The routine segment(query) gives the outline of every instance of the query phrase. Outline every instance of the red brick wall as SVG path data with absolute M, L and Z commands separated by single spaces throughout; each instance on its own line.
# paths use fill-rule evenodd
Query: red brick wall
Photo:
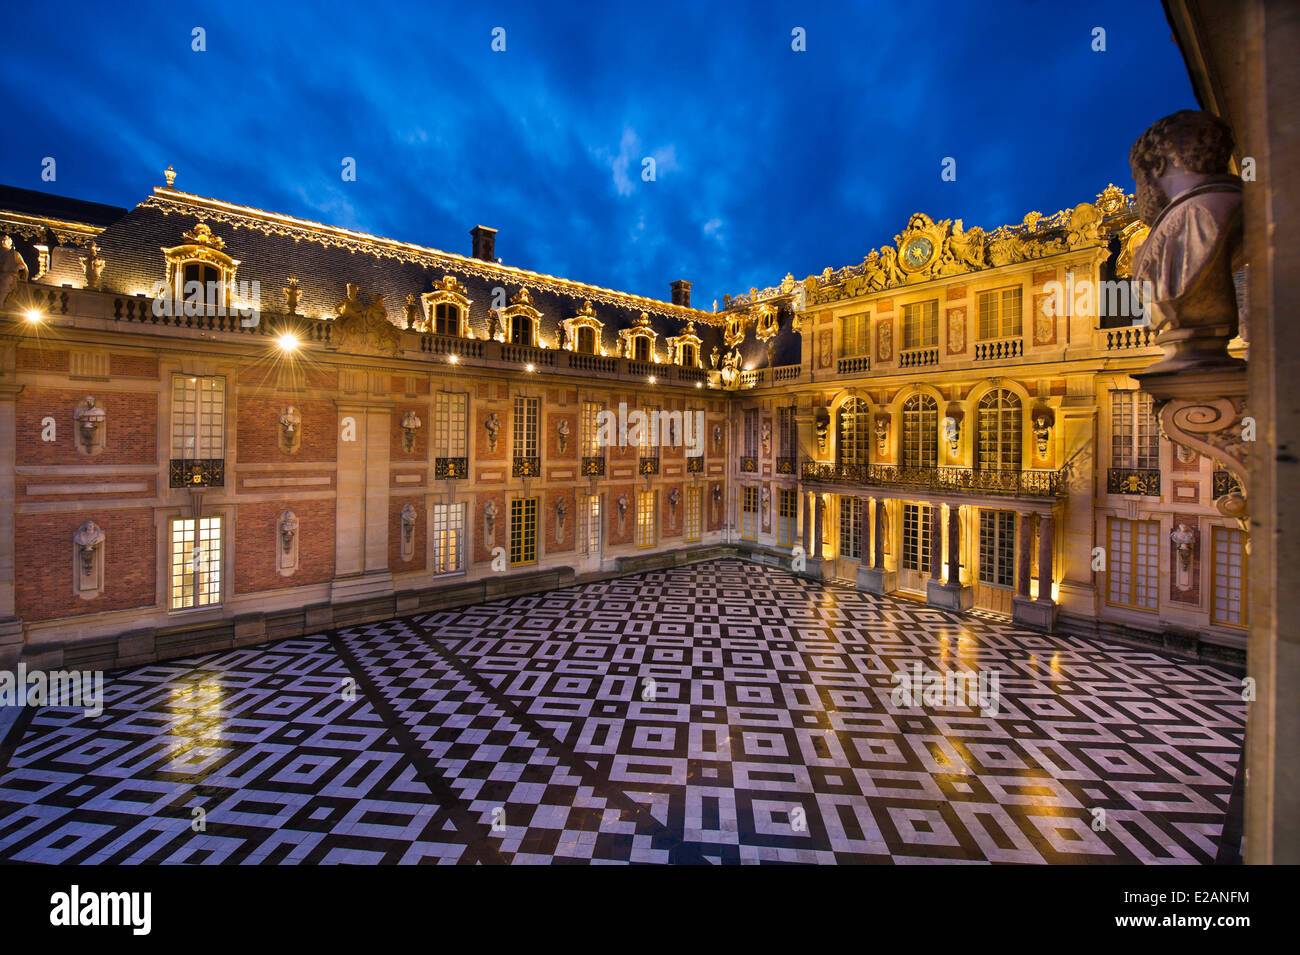
M 77 389 L 55 389 L 23 388 L 16 403 L 17 444 L 15 459 L 19 466 L 42 465 L 88 465 L 103 466 L 121 464 L 155 465 L 157 461 L 158 396 L 150 393 L 104 391 L 88 382 L 86 387 Z M 107 413 L 105 449 L 95 456 L 84 455 L 76 451 L 74 410 L 90 394 Z M 41 441 L 42 421 L 48 415 L 56 420 L 57 440 L 52 442 Z
M 15 560 L 16 612 L 22 619 L 33 621 L 155 605 L 156 591 L 156 535 L 153 510 L 149 508 L 121 510 L 84 511 L 15 516 Z M 99 597 L 87 601 L 73 593 L 73 535 L 88 518 L 95 521 L 106 533 L 104 589 Z
M 636 521 L 636 485 L 621 485 L 610 488 L 607 496 L 608 508 L 607 540 L 611 545 L 627 543 L 634 540 Z M 621 495 L 627 495 L 627 506 L 623 520 L 623 532 L 619 533 L 619 522 L 618 499 Z
M 580 437 L 577 417 L 574 413 L 544 414 L 544 422 L 542 426 L 545 430 L 542 443 L 545 447 L 544 460 L 553 461 L 558 459 L 571 460 L 575 459 Z M 565 451 L 560 453 L 558 428 L 561 421 L 567 421 L 569 431 L 565 445 Z
M 234 523 L 233 578 L 235 593 L 240 594 L 330 581 L 334 574 L 336 504 L 333 499 L 294 500 L 276 502 L 245 503 L 238 506 Z M 285 510 L 291 510 L 299 520 L 298 541 L 298 570 L 286 578 L 276 573 L 276 548 L 279 542 L 278 531 L 279 516 Z
M 243 463 L 292 462 L 332 462 L 336 459 L 338 426 L 336 406 L 332 400 L 302 400 L 289 396 L 270 398 L 241 395 L 237 397 L 237 460 Z M 279 445 L 279 415 L 291 404 L 302 416 L 298 451 L 291 455 L 281 451 Z
M 18 370 L 47 371 L 68 371 L 70 366 L 70 352 L 66 350 L 53 350 L 38 348 L 28 348 L 18 347 L 16 361 Z
M 115 377 L 129 377 L 158 379 L 159 374 L 159 367 L 157 357 L 114 354 L 110 358 L 110 374 Z

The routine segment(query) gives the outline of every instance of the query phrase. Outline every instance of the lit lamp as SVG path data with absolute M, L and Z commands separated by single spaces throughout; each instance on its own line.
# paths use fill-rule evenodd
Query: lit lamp
M 281 350 L 285 352 L 293 352 L 298 348 L 299 344 L 298 339 L 292 333 L 284 333 L 278 337 L 278 344 Z
M 25 312 L 25 317 L 28 322 L 33 324 L 41 322 L 43 317 L 40 311 L 33 309 Z

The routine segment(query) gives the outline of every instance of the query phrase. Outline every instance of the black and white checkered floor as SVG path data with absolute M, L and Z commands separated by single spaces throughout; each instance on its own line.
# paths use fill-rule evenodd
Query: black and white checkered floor
M 1027 633 L 993 618 L 953 614 L 816 583 L 737 561 L 718 561 L 110 674 L 102 717 L 56 708 L 37 708 L 0 772 L 0 860 L 59 863 L 685 862 L 832 862 L 1209 863 L 1221 856 L 1220 844 L 1245 731 L 1239 679 L 1211 667 L 1174 662 L 1158 654 Z M 982 715 L 978 706 L 896 706 L 892 674 L 919 661 L 926 670 L 997 671 L 1001 690 L 997 715 Z

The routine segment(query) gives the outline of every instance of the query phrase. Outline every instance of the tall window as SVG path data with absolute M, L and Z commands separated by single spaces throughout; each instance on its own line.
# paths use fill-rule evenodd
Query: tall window
M 778 490 L 778 516 L 777 539 L 779 545 L 792 546 L 796 540 L 797 526 L 797 493 L 795 489 L 783 488 Z
M 938 426 L 937 403 L 932 396 L 925 394 L 916 394 L 906 400 L 903 406 L 903 433 L 902 462 L 904 467 L 915 468 L 937 468 Z
M 440 303 L 435 306 L 433 330 L 436 334 L 452 336 L 459 336 L 461 332 L 461 312 L 459 307 L 448 303 Z
M 1155 521 L 1133 521 L 1110 517 L 1108 524 L 1107 571 L 1107 601 L 1112 605 L 1150 611 L 1158 610 L 1159 564 L 1159 523 Z
M 979 514 L 979 566 L 978 579 L 982 584 L 1008 588 L 1013 586 L 1014 578 L 1015 513 L 1011 511 L 980 509 Z
M 757 409 L 747 409 L 742 411 L 742 442 L 743 446 L 742 455 L 746 457 L 756 457 L 758 452 L 758 417 L 759 413 Z
M 435 457 L 452 458 L 467 458 L 467 419 L 468 397 L 467 393 L 436 392 L 435 397 Z
M 176 459 L 201 460 L 224 458 L 225 408 L 225 379 L 221 377 L 196 377 L 173 375 L 171 419 L 171 458 Z
M 586 495 L 583 504 L 583 512 L 586 524 L 583 538 L 586 546 L 586 552 L 590 555 L 598 555 L 601 550 L 601 498 L 599 494 Z
M 434 504 L 432 516 L 433 522 L 432 542 L 433 556 L 433 573 L 438 574 L 447 574 L 463 570 L 463 550 L 466 504 L 462 502 L 453 504 Z
M 701 539 L 702 525 L 701 516 L 702 488 L 696 486 L 686 487 L 685 504 L 684 536 L 686 541 L 697 541 Z
M 1240 529 L 1216 526 L 1211 529 L 1212 541 L 1213 584 L 1211 604 L 1211 620 L 1216 624 L 1246 628 L 1245 587 L 1246 563 L 1244 546 L 1246 538 Z
M 759 489 L 755 486 L 743 486 L 742 491 L 742 518 L 741 537 L 745 540 L 757 540 L 759 497 Z
M 680 351 L 680 364 L 686 367 L 696 367 L 698 363 L 698 355 L 696 345 L 687 343 L 682 345 Z
M 594 458 L 603 456 L 604 450 L 600 443 L 600 435 L 599 430 L 600 414 L 604 409 L 603 403 L 592 401 L 584 401 L 582 409 L 582 425 L 581 429 L 582 457 Z
M 576 350 L 581 353 L 590 354 L 595 354 L 597 350 L 596 332 L 595 329 L 589 326 L 580 326 L 577 331 L 576 338 Z
M 841 322 L 841 346 L 840 353 L 841 357 L 854 357 L 870 355 L 870 318 L 869 314 L 842 317 Z
M 519 314 L 511 316 L 511 336 L 510 340 L 512 344 L 530 346 L 535 346 L 535 322 L 530 316 Z
M 658 407 L 646 405 L 641 409 L 645 417 L 645 427 L 642 433 L 642 443 L 638 452 L 639 458 L 643 460 L 658 460 L 660 455 L 660 443 L 668 440 L 666 420 L 660 417 Z
M 638 361 L 645 362 L 650 361 L 650 343 L 648 338 L 644 335 L 639 335 L 633 338 L 633 358 Z
M 1021 336 L 1022 332 L 1022 289 L 1018 286 L 1013 288 L 1009 288 L 981 293 L 978 297 L 979 331 L 979 339 L 992 339 Z
M 1154 410 L 1151 396 L 1145 392 L 1127 390 L 1111 392 L 1112 457 L 1111 467 L 1129 469 L 1154 470 L 1159 468 L 1159 429 Z
M 537 558 L 537 498 L 516 498 L 511 501 L 510 520 L 510 561 L 512 565 L 518 565 L 535 563 Z
M 870 430 L 870 418 L 866 401 L 860 398 L 849 398 L 843 404 L 838 412 L 839 422 L 839 440 L 837 450 L 839 464 L 867 466 L 869 460 Z
M 929 571 L 931 510 L 931 505 L 903 504 L 903 542 L 902 565 L 904 569 L 914 571 Z
M 640 549 L 654 546 L 656 542 L 656 502 L 656 492 L 652 490 L 643 490 L 637 492 L 637 545 Z
M 797 440 L 797 435 L 794 406 L 777 407 L 778 457 L 793 458 L 797 456 L 796 448 Z
M 540 398 L 516 397 L 514 401 L 513 434 L 513 457 L 518 458 L 534 458 L 538 456 L 538 427 Z
M 980 401 L 978 407 L 978 441 L 976 465 L 981 469 L 996 470 L 1017 470 L 1021 467 L 1023 434 L 1021 401 L 1015 393 L 1003 390 L 994 390 L 985 395 Z
M 862 508 L 863 502 L 861 498 L 841 495 L 839 499 L 839 555 L 846 558 L 861 559 L 861 544 L 863 512 Z
M 179 610 L 219 604 L 221 599 L 221 562 L 222 552 L 221 517 L 193 519 L 175 519 L 170 522 L 171 539 L 170 556 L 170 610 Z
M 903 311 L 903 349 L 937 346 L 938 341 L 938 299 L 930 301 L 905 305 Z

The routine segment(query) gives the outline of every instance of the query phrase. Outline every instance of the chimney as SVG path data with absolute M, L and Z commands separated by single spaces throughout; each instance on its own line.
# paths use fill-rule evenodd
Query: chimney
M 672 304 L 690 308 L 691 282 L 684 280 L 678 280 L 671 283 L 672 294 L 671 299 Z
M 472 238 L 472 257 L 492 262 L 497 261 L 494 252 L 496 229 L 478 225 L 470 231 Z

